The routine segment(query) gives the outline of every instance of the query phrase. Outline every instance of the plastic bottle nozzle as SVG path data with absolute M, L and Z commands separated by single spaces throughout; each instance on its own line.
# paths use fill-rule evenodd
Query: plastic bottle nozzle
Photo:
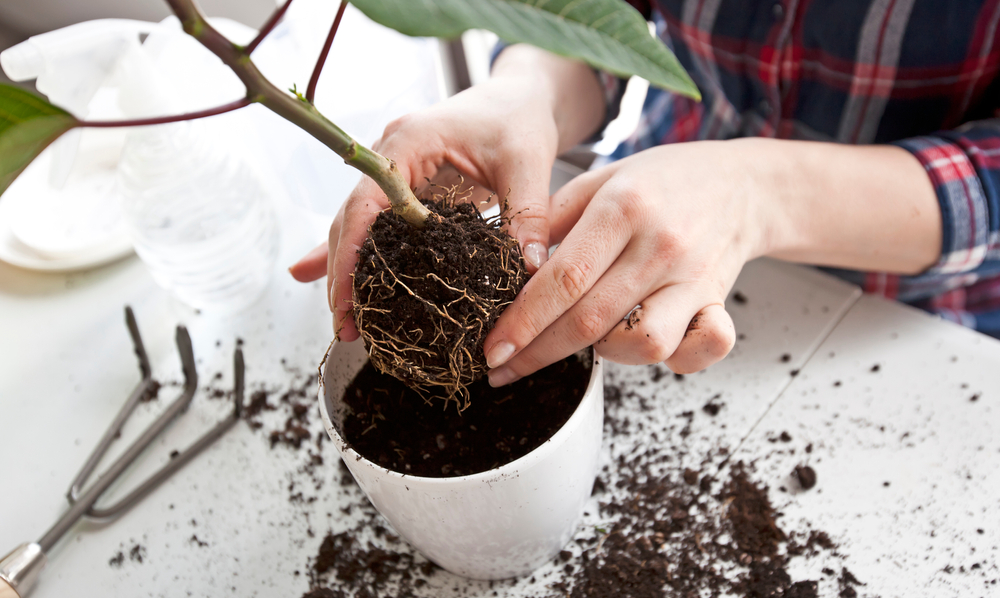
M 45 62 L 43 54 L 29 40 L 11 47 L 0 53 L 0 66 L 6 74 L 12 81 L 19 82 L 37 78 L 45 68 Z

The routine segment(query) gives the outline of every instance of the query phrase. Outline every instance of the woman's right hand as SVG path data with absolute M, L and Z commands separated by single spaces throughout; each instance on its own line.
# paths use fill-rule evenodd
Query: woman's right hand
M 512 216 L 508 231 L 518 240 L 532 274 L 547 260 L 549 235 L 548 211 L 550 174 L 556 155 L 591 135 L 603 119 L 604 99 L 597 79 L 590 68 L 525 45 L 506 48 L 496 62 L 491 79 L 427 109 L 403 117 L 391 123 L 372 148 L 393 161 L 413 188 L 425 187 L 428 180 L 441 184 L 453 184 L 459 173 L 478 189 L 471 200 L 482 201 L 492 192 L 508 199 Z M 330 306 L 334 316 L 334 328 L 341 340 L 351 341 L 359 337 L 352 318 L 352 274 L 368 228 L 379 212 L 389 207 L 386 196 L 373 181 L 364 177 L 344 204 L 331 227 L 327 245 L 318 247 L 289 269 L 293 276 L 304 283 L 327 275 Z

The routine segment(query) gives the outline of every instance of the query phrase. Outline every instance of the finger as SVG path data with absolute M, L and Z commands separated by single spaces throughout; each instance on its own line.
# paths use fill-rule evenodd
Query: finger
M 538 370 L 595 343 L 607 335 L 637 303 L 650 292 L 648 277 L 640 259 L 641 251 L 627 250 L 580 301 L 575 304 L 514 357 L 501 367 L 489 372 L 490 382 L 495 386 L 501 386 Z
M 509 203 L 511 221 L 508 228 L 512 235 L 518 240 L 530 274 L 534 274 L 548 260 L 549 234 L 549 188 L 553 159 L 546 159 L 541 152 L 526 151 L 522 147 L 516 152 L 507 152 L 499 157 L 499 164 L 496 168 L 493 185 L 502 203 L 505 198 Z
M 327 239 L 308 253 L 288 269 L 290 274 L 296 281 L 305 283 L 317 280 L 327 275 L 327 259 L 329 252 L 329 244 Z
M 379 212 L 389 208 L 388 199 L 375 182 L 367 177 L 363 177 L 342 207 L 341 226 L 335 246 L 333 240 L 333 229 L 331 229 L 331 247 L 336 247 L 332 259 L 328 261 L 330 300 L 334 315 L 334 328 L 339 339 L 345 341 L 354 341 L 360 336 L 353 320 L 353 305 L 352 296 L 353 274 L 358 258 L 358 253 L 368 234 L 368 228 Z M 440 135 L 421 126 L 419 121 L 409 117 L 403 117 L 388 125 L 382 138 L 372 146 L 388 159 L 395 160 L 401 176 L 412 186 L 434 176 L 445 161 L 446 146 Z
M 551 197 L 549 210 L 550 226 L 550 241 L 553 245 L 562 241 L 580 218 L 592 198 L 617 170 L 617 162 L 605 167 L 579 175 L 562 187 Z
M 693 373 L 704 369 L 720 361 L 729 354 L 735 343 L 735 327 L 729 314 L 721 304 L 713 304 L 704 308 L 692 319 L 678 348 L 665 362 L 673 372 L 681 374 Z
M 677 352 L 691 321 L 710 299 L 694 285 L 687 282 L 664 287 L 642 300 L 640 305 L 594 346 L 598 353 L 611 361 L 633 365 L 643 365 L 664 362 Z
M 580 224 L 572 230 L 553 257 L 530 279 L 514 301 L 502 314 L 484 344 L 488 364 L 493 368 L 500 366 L 529 344 L 561 316 L 585 296 L 625 249 L 632 232 L 631 225 L 625 213 L 610 202 L 592 202 L 580 219 Z
M 328 265 L 331 273 L 329 282 L 330 286 L 331 305 L 334 315 L 334 328 L 339 339 L 350 342 L 358 338 L 358 333 L 353 321 L 352 282 L 359 251 L 368 234 L 368 228 L 379 212 L 388 207 L 388 202 L 384 194 L 373 181 L 364 177 L 344 204 L 340 229 L 337 234 L 336 249 L 333 259 Z M 331 235 L 335 232 L 331 228 Z

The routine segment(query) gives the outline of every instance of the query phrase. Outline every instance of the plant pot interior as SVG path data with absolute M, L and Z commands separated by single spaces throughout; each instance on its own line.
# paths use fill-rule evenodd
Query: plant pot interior
M 388 469 L 409 475 L 440 478 L 474 474 L 494 469 L 524 456 L 545 442 L 563 426 L 577 408 L 590 381 L 593 358 L 591 349 L 586 349 L 515 383 L 501 388 L 491 388 L 485 378 L 469 386 L 471 404 L 460 413 L 454 402 L 420 395 L 393 377 L 379 373 L 371 363 L 366 363 L 346 388 L 340 413 L 331 413 L 333 423 L 348 446 L 370 461 Z

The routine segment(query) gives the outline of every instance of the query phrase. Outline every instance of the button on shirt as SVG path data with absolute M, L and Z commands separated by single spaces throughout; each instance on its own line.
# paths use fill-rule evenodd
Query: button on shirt
M 861 144 L 895 144 L 911 152 L 923 164 L 936 189 L 944 225 L 941 255 L 937 264 L 918 276 L 900 276 L 879 272 L 829 271 L 861 285 L 867 291 L 906 302 L 1000 338 L 1000 41 L 1000 0 L 769 0 L 629 0 L 656 25 L 658 34 L 674 51 L 704 95 L 700 103 L 657 89 L 649 89 L 639 129 L 612 154 L 617 159 L 663 143 L 755 136 Z M 611 118 L 625 88 L 621 80 L 602 74 Z

